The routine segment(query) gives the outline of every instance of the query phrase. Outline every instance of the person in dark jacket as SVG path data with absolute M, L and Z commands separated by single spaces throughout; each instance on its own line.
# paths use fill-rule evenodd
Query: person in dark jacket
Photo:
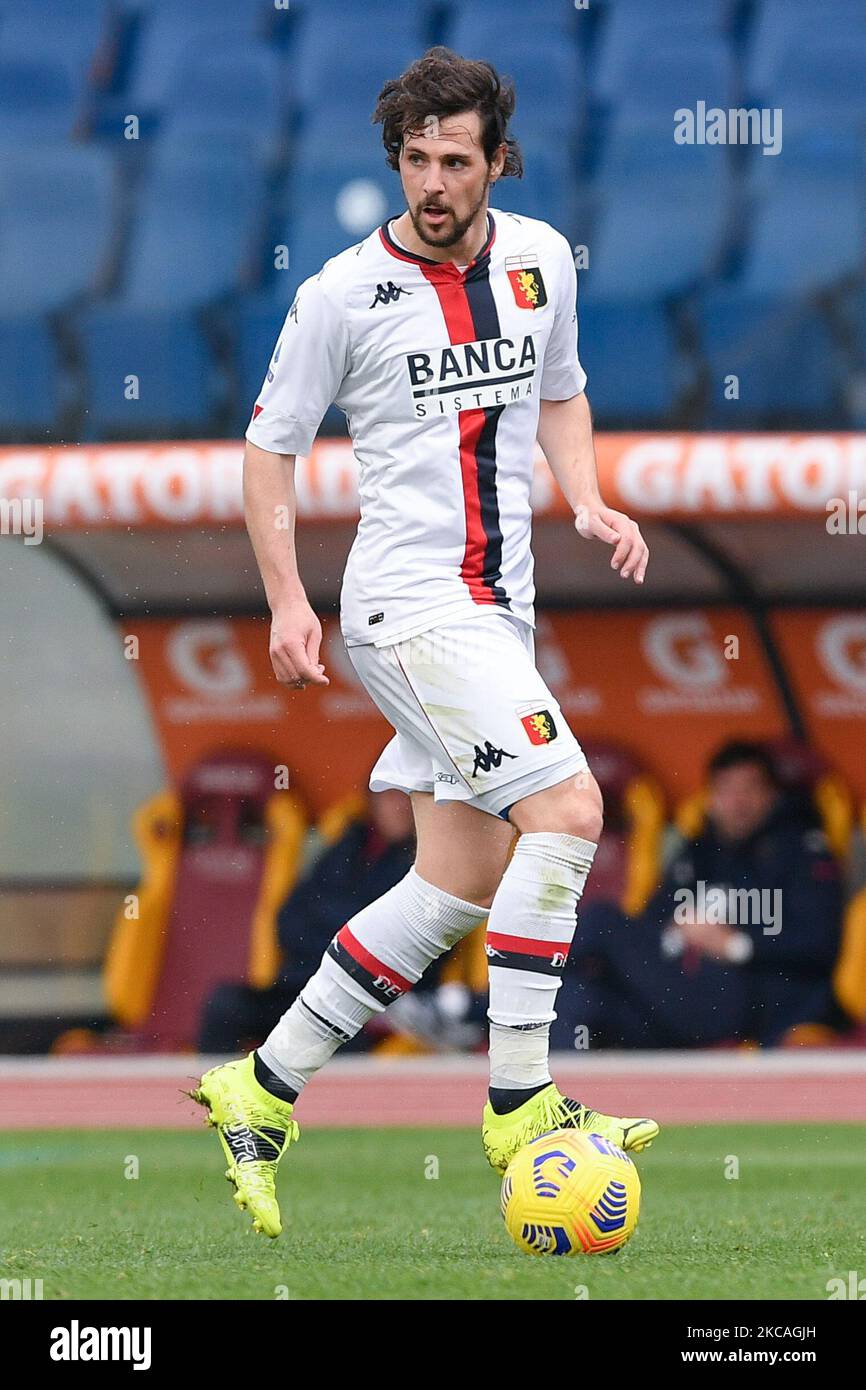
M 319 964 L 324 949 L 344 922 L 399 882 L 411 868 L 415 854 L 414 826 L 410 800 L 398 790 L 387 790 L 370 796 L 368 817 L 351 823 L 338 841 L 325 850 L 288 896 L 277 916 L 277 930 L 282 956 L 280 976 L 272 988 L 260 989 L 237 983 L 220 984 L 204 1005 L 198 1044 L 202 1053 L 233 1053 L 259 1042 L 288 1007 Z M 370 1045 L 362 1033 L 353 1045 L 356 1050 Z
M 551 1039 L 556 1046 L 687 1047 L 747 1039 L 774 1046 L 799 1022 L 840 1022 L 830 980 L 840 945 L 843 897 L 840 872 L 819 826 L 781 792 L 771 758 L 759 744 L 739 742 L 726 745 L 710 762 L 706 827 L 676 855 L 655 895 L 639 918 L 628 921 L 614 904 L 594 904 L 582 914 Z

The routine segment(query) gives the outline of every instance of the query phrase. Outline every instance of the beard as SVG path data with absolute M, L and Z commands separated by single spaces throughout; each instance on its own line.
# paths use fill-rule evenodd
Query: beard
M 477 202 L 465 218 L 457 219 L 450 208 L 442 208 L 453 218 L 449 232 L 447 221 L 438 233 L 431 234 L 425 230 L 421 219 L 423 210 L 426 206 L 441 206 L 432 204 L 420 204 L 417 209 L 408 209 L 414 230 L 421 241 L 430 246 L 439 249 L 452 247 L 462 241 L 485 202 L 490 184 L 489 178 L 485 183 Z

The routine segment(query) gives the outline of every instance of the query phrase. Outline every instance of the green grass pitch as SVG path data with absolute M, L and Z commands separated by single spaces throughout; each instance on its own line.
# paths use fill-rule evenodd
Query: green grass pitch
M 633 1241 L 617 1257 L 531 1258 L 513 1248 L 498 1214 L 498 1180 L 483 1161 L 477 1132 L 466 1130 L 307 1130 L 282 1164 L 279 1187 L 285 1230 L 277 1242 L 254 1236 L 231 1200 L 217 1139 L 209 1132 L 23 1132 L 0 1138 L 0 1278 L 42 1278 L 45 1299 L 557 1299 L 827 1299 L 827 1280 L 866 1270 L 866 1186 L 863 1180 L 864 1125 L 670 1127 L 639 1162 L 643 1185 L 643 1216 Z M 726 1177 L 737 1160 L 739 1178 Z

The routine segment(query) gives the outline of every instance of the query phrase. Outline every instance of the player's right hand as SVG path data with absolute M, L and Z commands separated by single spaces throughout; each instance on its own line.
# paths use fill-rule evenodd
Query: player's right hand
M 330 680 L 324 673 L 324 666 L 319 660 L 319 651 L 322 639 L 321 624 L 305 598 L 284 603 L 274 610 L 272 616 L 269 651 L 273 670 L 279 682 L 301 690 L 309 684 L 328 686 Z

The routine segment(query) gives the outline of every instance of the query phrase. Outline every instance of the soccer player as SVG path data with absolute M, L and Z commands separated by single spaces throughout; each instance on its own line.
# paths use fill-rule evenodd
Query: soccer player
M 548 1038 L 560 977 L 602 827 L 602 799 L 583 752 L 534 663 L 530 488 L 536 438 L 574 514 L 578 534 L 612 546 L 611 566 L 624 578 L 643 584 L 649 552 L 634 521 L 605 505 L 599 492 L 584 374 L 577 355 L 576 273 L 568 241 L 545 222 L 489 208 L 491 186 L 522 171 L 522 154 L 507 130 L 515 95 L 490 66 L 435 47 L 382 89 L 373 119 L 381 124 L 387 161 L 399 174 L 407 208 L 302 284 L 288 314 L 247 433 L 244 473 L 245 513 L 272 616 L 270 654 L 277 680 L 296 689 L 329 683 L 319 654 L 322 630 L 301 586 L 294 548 L 294 457 L 308 454 L 330 403 L 345 411 L 360 469 L 361 520 L 341 586 L 341 628 L 349 657 L 368 693 L 396 731 L 372 771 L 370 789 L 400 788 L 411 793 L 418 849 L 414 866 L 394 888 L 338 928 L 317 970 L 262 1046 L 246 1058 L 210 1070 L 193 1093 L 219 1131 L 237 1204 L 271 1237 L 282 1229 L 274 1190 L 277 1162 L 298 1133 L 293 1108 L 306 1082 L 375 1014 L 412 987 L 430 963 L 488 918 L 490 1090 L 482 1121 L 482 1143 L 490 1164 L 501 1173 L 519 1147 L 543 1132 L 562 1127 L 590 1128 L 629 1150 L 645 1149 L 659 1131 L 654 1120 L 610 1117 L 562 1095 L 549 1075 Z

